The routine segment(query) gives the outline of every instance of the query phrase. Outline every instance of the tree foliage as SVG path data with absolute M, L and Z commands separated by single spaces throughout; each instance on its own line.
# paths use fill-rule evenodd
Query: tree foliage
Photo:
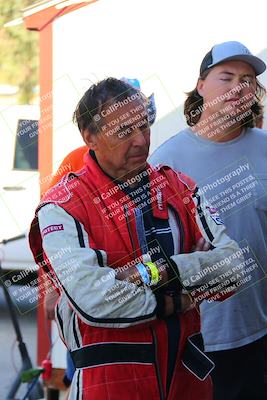
M 24 24 L 6 28 L 2 27 L 5 23 L 15 19 L 21 17 L 21 10 L 28 6 L 33 4 L 34 0 L 0 0 L 0 84 L 4 84 L 15 85 L 19 87 L 19 91 L 18 102 L 22 104 L 30 104 L 34 96 L 33 89 L 38 84 L 38 33 L 27 30 Z

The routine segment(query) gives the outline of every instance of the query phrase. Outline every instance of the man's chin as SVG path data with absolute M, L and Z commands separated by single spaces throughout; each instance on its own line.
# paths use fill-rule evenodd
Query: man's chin
M 128 173 L 125 174 L 125 177 L 129 178 L 130 177 L 134 177 L 145 170 L 146 168 L 147 163 L 146 161 L 142 163 L 137 165 L 135 164 L 131 164 L 131 168 Z
M 142 172 L 146 167 L 147 161 L 140 163 L 134 166 L 133 167 L 133 171 L 135 171 L 137 173 Z

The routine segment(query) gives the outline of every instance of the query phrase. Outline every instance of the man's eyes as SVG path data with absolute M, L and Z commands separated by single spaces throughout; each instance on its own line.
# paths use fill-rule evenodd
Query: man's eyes
M 245 86 L 250 86 L 254 84 L 253 80 L 251 79 L 243 79 L 241 82 L 241 83 L 247 85 Z M 225 82 L 230 82 L 233 80 L 230 78 L 220 78 L 220 81 Z
M 144 130 L 146 130 L 150 128 L 149 122 L 147 118 L 143 120 L 136 123 L 137 124 L 129 125 L 128 127 L 126 126 L 122 128 L 120 128 L 118 132 L 126 132 L 130 133 L 137 129 Z
M 136 129 L 140 129 L 144 135 L 145 134 L 150 133 L 150 127 L 148 121 L 146 120 L 141 125 L 137 127 L 133 126 L 125 127 L 124 128 L 117 131 L 117 135 L 119 139 L 124 139 L 122 138 L 129 137 Z

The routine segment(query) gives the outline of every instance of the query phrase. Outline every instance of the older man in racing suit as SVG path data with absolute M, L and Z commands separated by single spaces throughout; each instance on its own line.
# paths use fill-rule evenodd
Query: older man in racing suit
M 219 216 L 207 204 L 189 178 L 166 167 L 153 168 L 145 162 L 148 155 L 150 131 L 143 97 L 129 85 L 111 77 L 88 89 L 79 103 L 75 115 L 84 140 L 91 150 L 86 157 L 84 168 L 77 173 L 67 175 L 45 195 L 37 210 L 30 232 L 30 243 L 36 261 L 45 268 L 61 295 L 56 307 L 56 317 L 61 336 L 71 353 L 76 368 L 69 399 L 117 400 L 144 400 L 148 398 L 155 400 L 212 400 L 212 393 L 209 375 L 213 365 L 202 351 L 199 314 L 197 304 L 204 299 L 208 301 L 222 300 L 234 291 L 237 278 L 235 271 L 242 261 L 242 255 L 236 243 L 228 237 Z M 211 244 L 212 251 L 191 251 L 201 237 Z

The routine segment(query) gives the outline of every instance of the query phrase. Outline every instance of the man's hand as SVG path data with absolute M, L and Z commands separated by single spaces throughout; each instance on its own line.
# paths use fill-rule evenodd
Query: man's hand
M 45 316 L 48 320 L 52 320 L 55 319 L 55 308 L 56 302 L 59 296 L 59 294 L 54 290 L 45 294 L 44 306 L 44 310 Z
M 191 310 L 191 309 L 195 307 L 195 304 L 190 295 L 181 293 L 181 313 L 184 313 Z M 171 296 L 167 295 L 165 295 L 165 315 L 168 316 L 172 315 L 174 311 L 174 308 L 173 299 Z
M 210 250 L 211 244 L 202 237 L 197 241 L 197 243 L 191 248 L 192 252 L 199 251 L 206 251 Z
M 189 294 L 181 294 L 181 300 L 182 312 L 184 313 L 191 310 L 192 309 L 196 306 L 195 302 Z

